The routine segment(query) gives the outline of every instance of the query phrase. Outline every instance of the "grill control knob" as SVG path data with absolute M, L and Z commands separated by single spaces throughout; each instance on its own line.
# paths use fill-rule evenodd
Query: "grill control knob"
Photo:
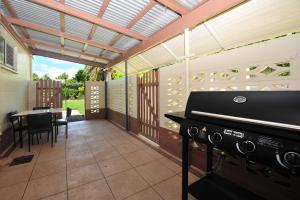
M 214 144 L 218 143 L 222 141 L 222 135 L 220 133 L 216 132 L 214 133 L 210 136 L 209 134 L 209 141 L 213 144 Z
M 296 152 L 286 152 L 284 155 L 284 161 L 289 165 L 293 167 L 299 167 L 300 165 L 300 154 Z
M 189 136 L 193 137 L 197 135 L 199 131 L 197 127 L 193 126 L 189 128 L 188 127 L 188 132 Z
M 255 151 L 256 147 L 254 143 L 255 142 L 253 142 L 249 140 L 244 140 L 241 144 L 240 149 L 241 147 L 241 150 L 245 153 L 250 153 Z

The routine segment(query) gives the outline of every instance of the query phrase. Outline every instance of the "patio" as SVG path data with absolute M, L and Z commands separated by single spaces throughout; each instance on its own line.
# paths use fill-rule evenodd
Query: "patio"
M 165 157 L 165 156 L 109 122 L 105 120 L 94 120 L 90 121 L 74 122 L 69 124 L 69 137 L 66 141 L 62 129 L 57 142 L 52 149 L 47 141 L 40 145 L 33 145 L 32 152 L 28 152 L 26 147 L 22 149 L 17 149 L 8 157 L 13 158 L 23 155 L 34 154 L 33 160 L 28 164 L 18 165 L 11 167 L 5 167 L 0 169 L 0 195 L 2 200 L 33 199 L 54 199 L 58 200 L 73 199 L 83 200 L 102 199 L 108 200 L 112 199 L 145 200 L 170 200 L 181 199 L 180 189 L 181 190 L 180 179 L 181 167 L 174 162 Z M 191 181 L 196 180 L 196 176 L 191 174 Z
M 1 162 L 0 171 L 0 200 L 76 199 L 131 200 L 185 200 L 189 191 L 188 183 L 197 183 L 214 173 L 229 179 L 234 183 L 266 199 L 299 200 L 300 176 L 294 176 L 300 169 L 297 158 L 300 154 L 298 140 L 286 142 L 295 146 L 278 151 L 281 146 L 267 138 L 255 137 L 261 139 L 260 144 L 270 144 L 272 158 L 278 168 L 270 173 L 268 163 L 254 163 L 248 159 L 248 153 L 257 153 L 256 142 L 244 138 L 243 126 L 228 123 L 228 127 L 206 133 L 208 126 L 202 124 L 195 127 L 187 119 L 184 127 L 170 120 L 179 117 L 165 117 L 181 111 L 181 121 L 190 95 L 196 93 L 205 95 L 215 93 L 235 94 L 240 92 L 279 91 L 300 91 L 300 0 L 295 0 L 99 0 L 1 0 L 0 5 L 0 155 Z M 86 75 L 94 70 L 93 81 L 86 79 L 73 85 L 84 88 L 84 121 L 69 123 L 69 138 L 64 137 L 65 128 L 60 126 L 58 140 L 52 148 L 44 135 L 41 144 L 33 144 L 30 153 L 27 147 L 28 126 L 25 131 L 14 131 L 14 123 L 8 120 L 8 113 L 30 111 L 36 107 L 47 107 L 49 131 L 58 122 L 51 119 L 50 109 L 63 109 L 63 82 L 55 79 L 33 79 L 33 61 L 36 55 L 86 65 Z M 204 111 L 196 108 L 188 113 L 225 120 L 239 118 L 242 106 L 251 104 L 246 97 L 238 95 L 227 99 L 230 106 L 223 106 L 224 98 L 215 98 L 221 102 L 206 101 L 205 108 L 213 107 L 216 111 Z M 278 115 L 265 119 L 256 119 L 256 115 L 248 116 L 254 109 L 243 111 L 245 115 L 237 122 L 262 121 L 269 126 Z M 31 163 L 8 166 L 13 158 L 34 154 Z M 239 137 L 225 141 L 232 141 L 233 155 L 226 153 L 226 149 L 218 149 L 224 137 Z M 278 102 L 277 108 L 293 106 L 294 115 L 287 112 L 283 116 L 297 116 L 299 107 Z M 20 137 L 23 132 L 25 146 L 19 149 Z M 266 107 L 257 101 L 257 105 L 267 109 L 272 103 L 265 101 Z M 196 187 L 196 191 L 210 189 L 204 187 Z M 205 98 L 195 99 L 195 106 Z M 237 102 L 240 109 L 230 109 Z M 49 65 L 40 65 L 40 69 L 48 69 Z M 218 122 L 202 120 L 214 125 Z M 255 133 L 262 130 L 251 127 Z M 203 138 L 210 143 L 198 142 Z M 293 123 L 284 121 L 290 128 Z M 272 108 L 263 112 L 268 115 Z M 26 119 L 25 115 L 17 119 Z

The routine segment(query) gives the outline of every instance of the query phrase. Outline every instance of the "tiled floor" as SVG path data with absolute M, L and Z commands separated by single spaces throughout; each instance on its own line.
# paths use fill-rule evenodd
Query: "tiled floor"
M 50 143 L 46 143 L 38 145 L 34 145 L 31 153 L 28 153 L 27 148 L 19 149 L 12 153 L 11 158 L 23 155 L 34 154 L 32 163 L 9 167 L 0 167 L 0 200 L 18 200 L 22 199 L 31 200 L 35 199 L 56 200 L 64 200 L 68 199 L 73 200 L 119 200 L 123 199 L 130 200 L 181 200 L 181 178 L 180 174 L 181 170 L 180 166 L 126 133 L 107 121 L 103 120 L 101 121 L 86 121 L 69 123 L 69 138 L 66 140 L 62 129 L 57 142 L 53 148 L 50 147 Z M 198 179 L 191 174 L 191 181 Z

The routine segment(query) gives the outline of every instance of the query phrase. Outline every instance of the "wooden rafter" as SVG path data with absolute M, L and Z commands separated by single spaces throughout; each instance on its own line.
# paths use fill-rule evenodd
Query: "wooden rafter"
M 65 33 L 57 30 L 33 23 L 23 20 L 5 16 L 6 19 L 9 23 L 14 24 L 27 28 L 35 30 L 41 32 L 53 35 L 60 37 L 62 36 L 67 39 L 75 41 L 82 43 L 87 43 L 92 46 L 94 46 L 100 48 L 107 49 L 107 50 L 119 53 L 125 53 L 125 51 L 117 48 L 112 47 L 108 45 L 102 44 L 82 38 L 78 36 Z
M 135 38 L 139 40 L 144 40 L 147 38 L 146 37 L 129 29 L 123 27 L 113 23 L 87 13 L 75 8 L 71 7 L 72 6 L 63 5 L 60 3 L 50 0 L 31 0 L 30 2 L 36 3 L 36 4 L 47 7 L 54 10 L 76 17 L 89 22 L 103 27 L 123 34 L 128 35 L 127 36 Z
M 17 14 L 13 8 L 10 4 L 8 0 L 3 0 L 3 2 L 5 6 L 12 17 L 13 16 L 14 18 L 18 18 Z M 30 39 L 30 35 L 29 34 L 25 28 L 21 27 L 22 34 L 27 38 Z M 34 48 L 35 48 L 34 44 L 30 43 L 28 44 L 33 47 Z
M 190 12 L 190 10 L 177 2 L 174 0 L 154 0 L 156 1 L 162 5 L 177 13 L 181 15 L 188 14 L 186 13 Z
M 156 45 L 169 39 L 183 32 L 187 28 L 193 28 L 199 24 L 204 22 L 238 5 L 249 0 L 210 0 L 199 6 L 190 12 L 184 15 L 163 29 L 159 31 L 138 45 L 129 50 L 126 54 L 118 57 L 107 65 L 110 67 L 128 58 L 144 51 L 155 46 Z
M 156 2 L 152 0 L 150 0 L 150 1 L 136 16 L 128 23 L 127 28 L 129 29 L 133 27 L 144 15 L 156 5 Z M 122 34 L 118 34 L 115 38 L 113 38 L 109 45 L 112 46 L 122 37 Z M 106 51 L 104 49 L 101 53 L 100 51 L 100 55 L 104 55 L 102 54 Z
M 33 55 L 38 55 L 53 58 L 61 60 L 63 60 L 76 63 L 84 64 L 97 67 L 101 67 L 103 68 L 106 66 L 100 63 L 95 62 L 82 59 L 69 56 L 58 54 L 60 53 L 56 53 L 43 50 L 38 49 L 34 49 L 30 48 L 30 52 L 31 51 Z
M 110 0 L 104 0 L 103 5 L 102 3 L 101 9 L 100 9 L 98 14 L 97 17 L 102 18 L 103 14 L 104 16 L 105 11 L 107 8 L 109 4 Z M 97 26 L 94 24 L 93 24 L 87 39 L 90 40 L 92 39 L 95 33 Z M 86 50 L 88 46 L 88 45 L 86 42 L 83 48 L 83 51 L 87 51 Z
M 22 40 L 12 27 L 10 25 L 2 14 L 0 12 L 0 22 L 3 26 L 16 40 L 23 48 L 29 55 L 30 53 L 30 52 L 26 45 L 24 44 Z
M 66 52 L 76 53 L 82 55 L 80 54 L 95 58 L 101 59 L 105 61 L 109 61 L 108 59 L 100 57 L 100 56 L 93 54 L 88 53 L 84 53 L 78 50 L 75 50 L 70 48 L 58 46 L 57 45 L 42 41 L 34 40 L 30 39 L 22 38 L 22 41 L 25 43 L 34 43 L 34 44 L 55 49 L 60 50 Z

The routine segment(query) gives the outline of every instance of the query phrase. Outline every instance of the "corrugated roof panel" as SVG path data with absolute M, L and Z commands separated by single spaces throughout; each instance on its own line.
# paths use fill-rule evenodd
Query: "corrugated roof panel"
M 179 35 L 165 42 L 164 42 L 168 49 L 169 48 L 177 57 L 181 57 L 184 56 L 184 37 L 182 33 L 181 35 Z
M 65 45 L 67 48 L 71 48 L 77 50 L 82 51 L 82 50 L 84 46 L 84 44 L 82 43 L 76 42 L 71 40 L 65 39 Z
M 39 24 L 45 26 L 53 28 L 57 30 L 61 29 L 60 28 L 60 25 L 59 12 L 52 10 L 47 8 L 27 1 L 21 0 L 10 0 L 9 2 L 12 6 L 16 13 L 19 18 L 27 21 Z
M 97 16 L 103 3 L 103 0 L 66 0 L 64 1 L 66 5 L 73 7 L 80 10 L 88 13 L 92 15 Z
M 240 45 L 251 42 L 264 39 L 283 34 L 299 30 L 300 24 L 300 0 L 294 0 L 285 1 L 279 0 L 253 0 L 245 3 L 219 16 L 208 21 L 207 24 L 218 38 L 223 46 L 227 48 Z
M 108 59 L 112 60 L 119 56 L 119 54 L 115 52 L 106 51 L 103 53 L 103 57 Z
M 157 4 L 136 23 L 131 29 L 136 32 L 143 34 L 145 36 L 150 36 L 157 31 L 161 29 L 171 22 L 178 18 L 179 16 L 174 12 L 164 7 L 159 4 Z
M 103 49 L 102 49 L 92 46 L 89 45 L 87 49 L 86 50 L 87 53 L 90 53 L 95 55 L 99 55 L 100 53 Z
M 124 74 L 125 72 L 125 63 L 123 62 L 121 62 L 119 63 L 114 66 L 113 65 L 113 69 L 115 69 L 120 72 Z M 128 69 L 128 74 L 131 74 L 137 72 L 135 69 L 129 66 Z
M 88 56 L 84 55 L 81 55 L 80 58 L 83 59 L 91 61 L 95 61 L 93 60 L 96 58 Z
M 152 67 L 148 64 L 150 63 L 145 62 L 145 60 L 143 60 L 140 56 L 137 56 L 133 57 L 128 60 L 129 68 L 133 68 L 137 71 L 139 71 L 150 68 Z
M 191 9 L 195 7 L 200 4 L 203 0 L 176 0 L 176 1 L 187 8 Z
M 37 49 L 39 49 L 52 52 L 57 53 L 61 54 L 59 53 L 61 53 L 59 49 L 51 48 L 52 47 L 47 47 L 40 45 L 36 44 L 38 45 L 35 45 Z
M 28 32 L 30 36 L 33 40 L 38 40 L 46 42 L 53 44 L 61 45 L 60 44 L 60 38 L 56 36 L 51 35 L 44 33 L 36 31 L 29 29 L 27 29 Z
M 73 35 L 77 35 L 83 38 L 87 38 L 91 30 L 92 26 L 92 24 L 75 17 L 67 15 L 65 15 L 65 32 Z
M 154 66 L 158 66 L 169 63 L 176 61 L 176 57 L 175 59 L 162 45 L 159 45 L 141 54 L 142 56 Z
M 72 52 L 66 51 L 64 51 L 63 54 L 69 56 L 78 58 L 80 55 L 80 54 Z
M 123 50 L 127 50 L 131 48 L 139 43 L 139 41 L 133 38 L 128 37 L 126 36 L 122 36 L 116 43 L 114 46 L 114 47 L 119 48 Z
M 209 53 L 218 51 L 222 49 L 222 48 L 216 40 L 210 33 L 204 25 L 202 25 L 204 24 L 200 25 L 191 31 L 190 32 L 190 52 L 191 54 L 200 55 L 207 54 Z
M 97 26 L 95 33 L 92 39 L 92 41 L 93 41 L 104 44 L 109 44 L 112 40 L 114 38 L 118 35 L 118 33 L 105 28 L 103 28 L 99 26 Z
M 3 14 L 7 16 L 11 16 L 9 11 L 7 9 L 3 2 L 4 1 L 0 1 L 0 9 Z
M 131 20 L 149 3 L 149 0 L 138 0 L 140 1 L 132 0 L 110 0 L 110 2 L 104 14 L 103 19 L 110 21 L 121 26 L 126 27 Z
M 96 58 L 96 62 L 104 63 L 107 64 L 109 62 L 100 58 Z

